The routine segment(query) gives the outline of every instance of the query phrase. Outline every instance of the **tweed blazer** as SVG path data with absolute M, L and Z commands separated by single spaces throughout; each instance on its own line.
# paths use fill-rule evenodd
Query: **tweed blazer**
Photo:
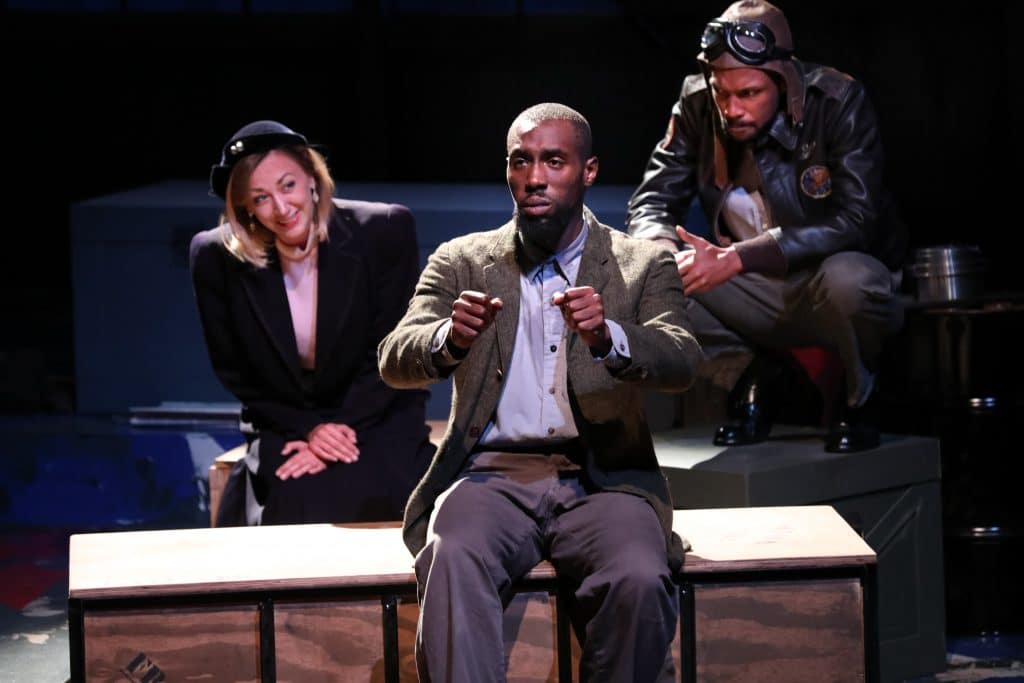
M 569 336 L 567 351 L 569 392 L 577 427 L 589 453 L 583 471 L 590 485 L 601 490 L 617 490 L 645 497 L 652 504 L 664 528 L 670 563 L 675 571 L 682 563 L 683 545 L 671 529 L 672 505 L 666 481 L 657 463 L 645 415 L 643 390 L 682 391 L 690 385 L 702 356 L 684 311 L 684 294 L 672 254 L 649 241 L 635 239 L 602 224 L 585 208 L 590 229 L 580 262 L 576 286 L 591 285 L 601 294 L 606 318 L 621 324 L 629 343 L 631 363 L 615 374 L 594 359 L 576 333 Z M 458 476 L 496 409 L 516 339 L 520 298 L 520 274 L 513 221 L 498 229 L 462 236 L 439 246 L 422 272 L 407 313 L 378 348 L 378 364 L 385 383 L 397 388 L 420 388 L 451 374 L 453 378 L 452 408 L 445 434 L 429 469 L 410 498 L 405 510 L 404 540 L 415 555 L 425 544 L 427 523 L 436 499 Z M 504 306 L 491 326 L 475 341 L 464 360 L 452 369 L 436 366 L 430 348 L 435 331 L 451 316 L 452 304 L 463 290 L 477 290 L 502 299 Z

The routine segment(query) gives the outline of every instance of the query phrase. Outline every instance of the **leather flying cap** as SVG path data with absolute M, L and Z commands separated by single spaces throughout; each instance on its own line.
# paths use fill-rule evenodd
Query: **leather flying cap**
M 306 137 L 278 122 L 269 120 L 263 120 L 250 123 L 238 130 L 223 147 L 220 163 L 212 166 L 210 176 L 210 193 L 222 199 L 226 199 L 227 184 L 232 170 L 239 159 L 252 154 L 263 153 L 276 148 L 291 145 L 309 145 Z
M 804 84 L 799 72 L 790 59 L 770 59 L 756 66 L 737 59 L 728 49 L 711 58 L 702 50 L 697 56 L 698 61 L 710 69 L 755 68 L 780 74 L 786 86 L 786 109 L 794 124 L 803 119 Z M 774 38 L 774 45 L 785 53 L 792 54 L 794 46 L 789 24 L 783 12 L 772 4 L 763 0 L 739 0 L 728 7 L 718 20 L 732 23 L 754 22 L 762 24 L 769 29 Z

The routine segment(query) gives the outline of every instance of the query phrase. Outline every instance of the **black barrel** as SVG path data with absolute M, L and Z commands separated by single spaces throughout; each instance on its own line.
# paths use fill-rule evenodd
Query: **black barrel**
M 909 302 L 904 330 L 887 351 L 882 374 L 890 406 L 883 429 L 936 436 L 941 445 L 947 633 L 951 635 L 985 635 L 1024 629 L 1024 546 L 1024 338 L 1024 293 L 1001 296 L 987 296 L 952 302 Z

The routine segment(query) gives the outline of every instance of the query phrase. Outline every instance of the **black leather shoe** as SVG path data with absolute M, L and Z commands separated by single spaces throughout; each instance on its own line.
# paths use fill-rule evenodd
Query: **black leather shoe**
M 773 391 L 773 385 L 782 373 L 781 367 L 762 355 L 756 355 L 744 371 L 730 393 L 728 404 L 729 421 L 717 429 L 712 443 L 719 446 L 747 445 L 764 441 L 771 431 L 772 423 L 770 397 Z
M 842 400 L 844 407 L 840 409 L 838 419 L 831 427 L 825 439 L 825 451 L 835 453 L 852 453 L 871 449 L 880 446 L 880 436 L 878 428 L 877 402 L 873 393 L 862 406 L 852 409 L 845 406 L 845 391 Z
M 719 427 L 716 431 L 713 441 L 714 445 L 725 446 L 743 445 L 757 443 L 765 440 L 771 431 L 772 423 L 763 405 L 758 403 L 749 403 L 742 407 L 746 414 Z

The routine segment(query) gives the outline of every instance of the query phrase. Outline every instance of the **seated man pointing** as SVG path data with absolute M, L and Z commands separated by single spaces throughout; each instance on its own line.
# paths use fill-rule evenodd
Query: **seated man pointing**
M 690 384 L 702 352 L 688 330 L 681 283 L 671 254 L 644 240 L 635 240 L 602 224 L 583 204 L 584 192 L 595 181 L 599 162 L 591 153 L 591 127 L 578 112 L 559 104 L 539 104 L 524 111 L 513 121 L 507 136 L 507 181 L 516 207 L 512 220 L 499 229 L 467 235 L 441 245 L 428 261 L 406 315 L 378 349 L 383 380 L 394 387 L 420 387 L 451 375 L 454 380 L 451 420 L 436 456 L 406 507 L 404 536 L 415 560 L 421 606 L 416 652 L 421 681 L 504 681 L 502 610 L 512 597 L 512 586 L 544 558 L 551 561 L 561 578 L 573 587 L 572 618 L 582 649 L 580 680 L 637 681 L 673 680 L 669 648 L 676 628 L 677 602 L 671 574 L 681 565 L 683 546 L 671 528 L 672 504 L 655 455 L 644 415 L 643 389 L 682 391 Z

